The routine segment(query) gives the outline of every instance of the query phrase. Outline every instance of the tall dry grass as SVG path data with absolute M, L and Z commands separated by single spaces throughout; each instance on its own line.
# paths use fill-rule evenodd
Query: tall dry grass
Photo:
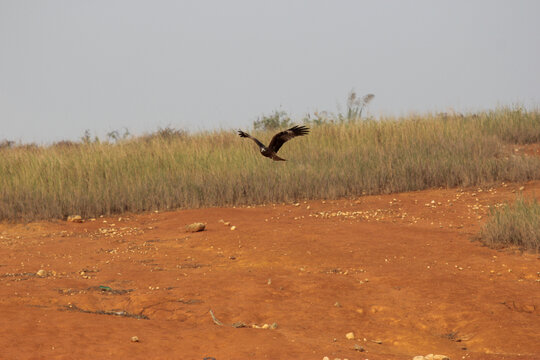
M 47 147 L 7 147 L 0 150 L 0 219 L 37 219 L 60 218 L 70 214 L 79 214 L 85 217 L 129 211 L 134 212 L 150 210 L 292 201 L 301 199 L 332 198 L 423 189 L 433 187 L 449 187 L 485 184 L 497 181 L 521 181 L 540 178 L 540 159 L 515 156 L 505 150 L 505 143 L 540 142 L 540 113 L 514 109 L 499 110 L 466 116 L 426 115 L 313 126 L 310 135 L 292 140 L 283 146 L 279 153 L 288 162 L 273 162 L 261 156 L 253 142 L 239 138 L 232 130 L 176 136 L 148 136 L 120 141 L 114 144 L 93 142 L 60 144 Z M 265 132 L 254 132 L 266 144 L 273 134 Z

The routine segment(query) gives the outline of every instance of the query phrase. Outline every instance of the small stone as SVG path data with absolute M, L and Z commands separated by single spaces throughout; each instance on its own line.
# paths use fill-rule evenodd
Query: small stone
M 270 327 L 270 325 L 265 323 L 266 324 L 263 324 L 262 328 L 265 329 L 271 328 Z
M 325 358 L 324 356 L 322 360 L 330 360 L 329 357 L 325 356 Z
M 278 324 L 275 322 L 270 325 L 270 329 L 276 329 L 278 328 Z
M 412 360 L 423 360 L 425 359 L 424 356 L 420 355 L 416 356 L 414 356 Z
M 197 232 L 205 230 L 205 224 L 203 223 L 193 223 L 191 224 L 186 226 L 186 232 Z
M 337 307 L 342 307 L 342 306 L 339 302 L 335 302 L 334 306 Z
M 47 276 L 47 272 L 45 270 L 41 269 L 37 271 L 36 274 L 37 276 L 41 277 L 45 277 Z
M 450 360 L 450 358 L 444 355 L 434 355 L 433 358 L 433 360 Z
M 139 342 L 139 338 L 136 336 L 132 336 L 131 338 L 131 342 Z
M 345 335 L 348 340 L 352 340 L 355 339 L 355 336 L 353 332 L 350 332 Z
M 230 230 L 234 231 L 236 229 L 236 225 L 235 227 L 234 225 L 230 227 Z
M 353 350 L 361 352 L 363 352 L 366 350 L 363 347 L 357 344 L 355 344 L 353 348 Z
M 79 215 L 71 215 L 67 217 L 67 221 L 69 222 L 82 223 L 83 221 L 81 216 Z

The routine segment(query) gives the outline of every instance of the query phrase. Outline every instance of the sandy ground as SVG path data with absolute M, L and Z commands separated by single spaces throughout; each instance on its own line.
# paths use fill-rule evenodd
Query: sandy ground
M 87 219 L 83 223 L 51 222 L 0 225 L 0 343 L 0 359 L 166 359 L 323 359 L 411 359 L 414 355 L 443 354 L 455 359 L 540 359 L 540 255 L 510 250 L 496 251 L 471 240 L 486 220 L 490 206 L 513 200 L 518 192 L 540 199 L 540 181 L 519 184 L 498 184 L 492 188 L 444 189 L 333 201 L 317 201 L 238 208 L 216 208 Z M 206 232 L 185 233 L 185 225 L 195 222 L 206 222 Z M 354 332 L 354 339 L 345 338 L 348 332 Z

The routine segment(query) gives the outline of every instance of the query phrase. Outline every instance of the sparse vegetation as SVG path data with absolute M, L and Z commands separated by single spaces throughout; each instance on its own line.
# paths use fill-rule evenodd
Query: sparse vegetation
M 480 233 L 479 240 L 492 247 L 498 248 L 508 246 L 514 246 L 526 250 L 532 250 L 538 252 L 540 249 L 540 203 L 535 199 L 528 200 L 521 196 L 519 196 L 514 203 L 506 204 L 500 207 L 492 209 L 489 220 L 484 226 Z
M 540 158 L 515 156 L 505 144 L 509 143 L 540 142 L 540 113 L 516 109 L 502 109 L 477 114 L 448 116 L 430 115 L 399 118 L 368 119 L 354 122 L 326 123 L 314 126 L 309 136 L 286 144 L 279 152 L 290 161 L 283 163 L 275 163 L 253 152 L 254 143 L 242 141 L 234 132 L 225 131 L 191 134 L 168 128 L 146 136 L 115 139 L 115 143 L 93 140 L 88 132 L 76 146 L 62 146 L 36 147 L 12 146 L 0 148 L 0 219 L 18 219 L 61 218 L 75 213 L 86 217 L 131 211 L 263 203 L 407 191 L 438 187 L 472 186 L 500 181 L 523 181 L 540 178 Z M 274 130 L 252 133 L 263 141 L 269 141 Z

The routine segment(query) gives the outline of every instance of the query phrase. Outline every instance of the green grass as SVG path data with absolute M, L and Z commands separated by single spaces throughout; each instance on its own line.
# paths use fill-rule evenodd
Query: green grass
M 163 130 L 152 135 L 119 141 L 115 144 L 94 142 L 76 143 L 66 142 L 46 147 L 22 146 L 0 148 L 0 220 L 25 220 L 59 218 L 74 214 L 91 217 L 103 214 L 182 208 L 264 203 L 342 197 L 416 190 L 438 187 L 472 186 L 502 181 L 523 181 L 540 178 L 540 158 L 513 156 L 506 144 L 540 142 L 540 113 L 513 109 L 500 109 L 494 111 L 464 116 L 425 115 L 313 126 L 310 135 L 295 139 L 285 144 L 279 153 L 288 162 L 274 162 L 261 156 L 253 141 L 239 138 L 233 131 L 220 131 L 188 135 L 181 132 L 164 134 Z M 267 144 L 273 133 L 257 131 L 252 134 Z
M 527 200 L 520 195 L 513 204 L 505 204 L 499 208 L 492 209 L 489 219 L 481 231 L 478 239 L 491 247 L 499 248 L 501 247 L 514 246 L 526 250 L 532 250 L 538 252 L 540 249 L 540 203 L 535 199 Z

